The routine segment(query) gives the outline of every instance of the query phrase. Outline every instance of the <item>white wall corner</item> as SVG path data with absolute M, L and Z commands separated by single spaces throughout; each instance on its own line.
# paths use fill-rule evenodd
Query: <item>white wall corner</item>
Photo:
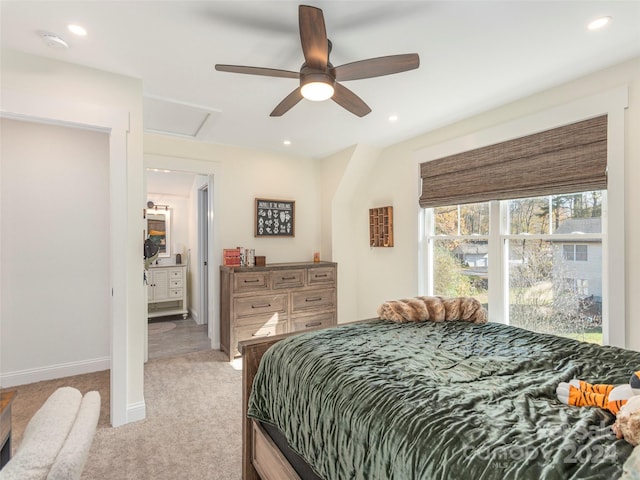
M 331 226 L 332 260 L 338 263 L 338 298 L 343 300 L 338 302 L 338 323 L 358 318 L 357 292 L 358 276 L 357 254 L 358 248 L 358 239 L 353 236 L 345 236 L 344 232 L 350 231 L 354 216 L 359 214 L 358 207 L 359 200 L 357 194 L 370 175 L 380 156 L 381 150 L 363 145 L 357 145 L 352 152 L 345 166 L 331 202 Z
M 189 314 L 192 319 L 199 325 L 201 324 L 201 321 L 197 310 L 192 308 L 189 309 Z

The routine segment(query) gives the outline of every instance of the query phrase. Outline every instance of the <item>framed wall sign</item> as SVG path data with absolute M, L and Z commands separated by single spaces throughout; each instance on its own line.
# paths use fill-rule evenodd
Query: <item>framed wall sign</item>
M 286 200 L 266 199 L 255 198 L 255 237 L 272 237 L 276 236 L 295 237 L 295 201 Z

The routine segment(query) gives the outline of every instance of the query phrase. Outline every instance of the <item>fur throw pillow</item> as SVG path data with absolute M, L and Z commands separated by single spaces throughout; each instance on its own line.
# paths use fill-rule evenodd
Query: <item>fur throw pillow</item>
M 379 306 L 377 312 L 380 318 L 397 322 L 426 321 L 440 322 L 444 321 L 459 320 L 480 324 L 487 323 L 487 313 L 478 300 L 471 297 L 454 297 L 450 298 L 438 296 L 423 296 L 412 298 L 388 301 Z

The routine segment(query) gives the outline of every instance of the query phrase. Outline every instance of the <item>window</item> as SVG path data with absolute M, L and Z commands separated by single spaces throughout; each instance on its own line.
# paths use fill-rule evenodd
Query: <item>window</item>
M 430 283 L 426 284 L 428 294 L 449 296 L 474 295 L 488 308 L 490 319 L 533 330 L 602 343 L 602 205 L 606 198 L 606 190 L 556 195 L 425 209 L 425 233 Z
M 626 314 L 625 272 L 628 267 L 625 261 L 625 179 L 626 109 L 628 105 L 628 85 L 615 88 L 480 130 L 416 150 L 415 157 L 418 162 L 421 185 L 419 204 L 423 209 L 477 202 L 490 202 L 492 232 L 506 232 L 503 223 L 507 217 L 500 200 L 609 189 L 608 197 L 601 200 L 607 205 L 605 234 L 601 240 L 605 297 L 601 305 L 603 328 L 603 344 L 626 347 L 625 326 L 629 320 Z M 418 260 L 420 267 L 418 290 L 422 295 L 433 291 L 433 256 L 425 237 L 421 237 Z M 506 282 L 503 272 L 506 262 L 503 246 L 498 242 L 489 242 L 489 283 Z M 489 290 L 490 320 L 504 322 L 508 315 L 508 305 L 500 289 Z M 429 231 L 434 214 L 425 213 L 419 220 L 421 232 Z M 593 254 L 591 242 L 589 246 L 589 264 Z M 578 243 L 583 239 L 573 238 L 569 243 Z
M 574 282 L 574 286 L 576 293 L 584 297 L 590 296 L 589 295 L 589 281 L 586 279 L 575 279 Z
M 587 245 L 576 245 L 575 248 L 575 261 L 588 261 L 588 249 Z
M 488 272 L 489 203 L 482 203 L 449 207 L 439 207 L 434 209 L 435 215 L 433 246 L 433 266 L 434 294 L 446 296 L 474 296 L 487 306 Z
M 570 244 L 568 245 L 563 245 L 563 254 L 564 260 L 569 261 L 588 261 L 588 245 L 578 245 Z

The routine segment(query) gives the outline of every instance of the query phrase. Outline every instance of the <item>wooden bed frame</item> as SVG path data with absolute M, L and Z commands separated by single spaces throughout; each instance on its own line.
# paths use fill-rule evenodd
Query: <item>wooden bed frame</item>
M 295 334 L 283 334 L 267 338 L 247 340 L 239 343 L 239 348 L 243 361 L 243 388 L 242 392 L 243 416 L 242 437 L 243 435 L 242 480 L 301 480 L 296 472 L 268 435 L 259 424 L 247 416 L 249 398 L 253 382 L 261 359 L 267 349 L 279 341 Z
M 301 480 L 295 470 L 263 428 L 256 422 L 247 416 L 249 399 L 254 378 L 263 355 L 272 345 L 286 338 L 308 332 L 309 330 L 247 340 L 238 342 L 238 350 L 242 356 L 243 366 L 243 374 L 242 405 L 243 418 L 242 435 L 243 439 L 242 466 L 242 480 Z M 360 323 L 374 320 L 372 318 L 338 324 Z M 310 330 L 320 330 L 336 326 L 314 328 Z

